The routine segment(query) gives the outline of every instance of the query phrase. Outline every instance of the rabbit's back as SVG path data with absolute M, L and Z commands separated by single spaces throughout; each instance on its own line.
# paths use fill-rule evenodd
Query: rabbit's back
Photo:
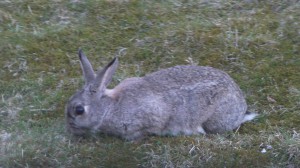
M 176 66 L 169 68 L 165 69 L 149 74 L 144 77 L 144 81 L 145 80 L 153 85 L 151 86 L 156 86 L 158 87 L 154 89 L 179 89 L 183 87 L 191 87 L 191 90 L 193 86 L 194 86 L 212 83 L 222 85 L 222 84 L 227 86 L 227 85 L 231 84 L 235 85 L 231 77 L 224 72 L 220 70 L 211 67 L 197 66 Z

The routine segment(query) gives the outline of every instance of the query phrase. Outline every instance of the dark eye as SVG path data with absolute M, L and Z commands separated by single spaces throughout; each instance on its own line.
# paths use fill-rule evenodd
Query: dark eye
M 84 107 L 80 105 L 79 105 L 75 107 L 75 114 L 78 115 L 82 115 L 84 112 Z

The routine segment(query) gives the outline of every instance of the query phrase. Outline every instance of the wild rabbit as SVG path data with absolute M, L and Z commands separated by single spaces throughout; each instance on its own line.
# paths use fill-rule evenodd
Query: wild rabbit
M 114 58 L 109 64 L 96 74 L 86 56 L 79 49 L 79 56 L 85 82 L 83 88 L 72 96 L 68 102 L 65 110 L 67 130 L 73 134 L 80 135 L 90 132 L 99 132 L 118 136 L 127 140 L 134 140 L 142 138 L 148 135 L 186 135 L 212 133 L 221 133 L 232 130 L 240 126 L 242 123 L 253 119 L 257 114 L 247 112 L 247 105 L 244 97 L 239 87 L 228 74 L 220 70 L 211 67 L 195 66 L 177 66 L 161 70 L 142 77 L 127 78 L 113 89 L 107 89 L 107 88 L 118 65 L 118 58 Z

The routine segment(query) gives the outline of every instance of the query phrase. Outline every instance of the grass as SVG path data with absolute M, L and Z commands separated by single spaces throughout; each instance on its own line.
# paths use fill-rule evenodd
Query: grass
M 6 0 L 0 2 L 0 97 L 0 168 L 13 167 L 288 167 L 293 168 L 300 167 L 300 19 L 300 2 L 296 0 L 236 1 L 224 1 L 220 0 L 206 1 L 182 0 L 151 1 L 125 0 L 88 1 L 76 0 L 67 1 L 63 0 L 52 1 L 40 0 L 20 0 L 16 1 Z M 117 138 L 103 135 L 92 135 L 86 138 L 75 138 L 66 133 L 64 127 L 64 105 L 68 99 L 82 84 L 80 68 L 76 51 L 81 47 L 96 67 L 105 65 L 115 54 L 121 55 L 119 69 L 114 78 L 113 85 L 128 77 L 139 76 L 164 68 L 180 64 L 191 64 L 212 66 L 228 72 L 236 81 L 245 93 L 250 110 L 258 112 L 261 116 L 253 122 L 245 124 L 236 131 L 220 135 L 165 137 L 151 137 L 135 143 L 126 142 Z

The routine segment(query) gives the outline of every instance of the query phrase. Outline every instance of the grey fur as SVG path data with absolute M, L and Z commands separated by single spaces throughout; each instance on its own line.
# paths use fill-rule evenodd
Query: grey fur
M 254 118 L 256 114 L 247 112 L 247 105 L 244 97 L 239 87 L 228 74 L 220 70 L 211 67 L 195 66 L 177 66 L 165 69 L 152 73 L 140 78 L 127 78 L 112 90 L 106 88 L 111 80 L 114 73 L 117 68 L 118 61 L 117 57 L 111 62 L 96 75 L 95 75 L 90 63 L 82 51 L 78 51 L 85 81 L 86 82 L 83 88 L 72 96 L 66 106 L 66 124 L 68 131 L 77 135 L 81 135 L 87 132 L 100 132 L 121 137 L 128 140 L 136 140 L 148 135 L 177 135 L 181 134 L 186 135 L 212 133 L 221 133 L 232 130 L 240 126 L 243 122 L 248 121 Z M 83 106 L 85 111 L 81 114 L 82 110 L 74 110 Z

